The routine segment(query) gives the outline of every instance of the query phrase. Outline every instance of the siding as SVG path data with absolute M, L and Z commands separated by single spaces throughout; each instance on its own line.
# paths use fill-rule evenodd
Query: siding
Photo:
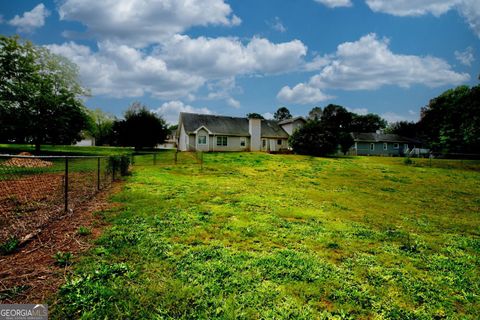
M 384 150 L 384 142 L 374 142 L 375 147 L 374 150 L 370 150 L 370 142 L 357 142 L 357 149 L 356 151 L 357 155 L 391 155 L 389 156 L 396 155 L 403 155 L 406 144 L 402 143 L 399 143 L 399 149 L 394 149 L 394 143 L 387 143 L 387 150 Z
M 245 151 L 249 150 L 250 142 L 250 141 L 249 137 L 227 136 L 227 146 L 217 146 L 217 136 L 212 135 L 211 134 L 209 138 L 210 142 L 210 151 Z M 245 138 L 245 146 L 241 146 L 240 144 L 241 138 Z

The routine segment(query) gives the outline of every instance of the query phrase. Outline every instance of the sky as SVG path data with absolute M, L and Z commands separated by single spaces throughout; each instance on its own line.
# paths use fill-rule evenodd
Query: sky
M 119 118 L 132 102 L 138 101 L 165 118 L 171 125 L 177 122 L 179 111 L 234 116 L 243 116 L 254 111 L 268 118 L 281 106 L 286 106 L 293 115 L 305 115 L 315 106 L 323 107 L 331 103 L 341 105 L 358 114 L 377 113 L 389 121 L 417 121 L 421 107 L 446 90 L 461 85 L 478 85 L 480 70 L 480 0 L 101 0 L 54 0 L 50 1 L 24 0 L 0 0 L 0 33 L 8 36 L 16 34 L 69 59 L 78 65 L 81 84 L 92 92 L 84 103 L 91 109 L 99 108 Z

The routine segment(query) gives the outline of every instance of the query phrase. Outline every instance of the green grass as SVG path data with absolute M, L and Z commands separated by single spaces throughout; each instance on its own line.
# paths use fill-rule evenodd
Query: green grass
M 49 155 L 94 155 L 105 156 L 109 155 L 130 153 L 133 152 L 133 148 L 113 147 L 91 147 L 69 146 L 64 146 L 42 145 L 41 148 L 41 153 Z M 20 152 L 29 152 L 33 153 L 35 149 L 34 145 L 24 144 L 0 144 L 0 153 L 16 154 Z
M 240 153 L 205 153 L 203 171 L 195 161 L 157 166 L 138 166 L 114 200 L 123 203 L 122 208 L 102 213 L 112 225 L 97 241 L 95 247 L 77 262 L 74 273 L 61 289 L 52 306 L 53 318 L 69 317 L 91 319 L 109 318 L 192 319 L 477 319 L 480 305 L 480 172 L 459 167 L 447 169 L 405 165 L 400 158 L 357 157 L 353 158 L 316 158 L 299 156 Z

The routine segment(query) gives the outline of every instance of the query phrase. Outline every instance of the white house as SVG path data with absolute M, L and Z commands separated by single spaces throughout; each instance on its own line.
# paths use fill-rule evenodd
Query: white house
M 178 150 L 183 151 L 267 151 L 274 152 L 287 149 L 289 133 L 283 128 L 281 124 L 274 120 L 258 119 L 199 114 L 187 113 L 181 112 L 179 118 L 177 133 L 178 139 Z

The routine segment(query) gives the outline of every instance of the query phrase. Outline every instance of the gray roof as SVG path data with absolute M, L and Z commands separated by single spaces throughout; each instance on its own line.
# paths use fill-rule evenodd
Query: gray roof
M 306 121 L 303 117 L 299 116 L 296 116 L 298 117 L 294 117 L 289 119 L 287 119 L 277 122 L 281 125 L 290 123 L 294 122 L 298 120 L 300 120 L 304 122 L 306 122 Z
M 404 143 L 420 143 L 420 141 L 414 139 L 408 138 L 395 134 L 372 133 L 352 133 L 353 138 L 357 142 L 381 142 Z
M 203 126 L 213 134 L 218 135 L 243 136 L 250 136 L 249 131 L 249 120 L 246 118 L 233 117 L 213 115 L 188 113 L 180 112 L 179 125 L 183 124 L 185 131 L 190 134 Z M 282 129 L 276 121 L 272 120 L 261 120 L 261 137 L 278 138 L 288 138 L 288 134 Z

